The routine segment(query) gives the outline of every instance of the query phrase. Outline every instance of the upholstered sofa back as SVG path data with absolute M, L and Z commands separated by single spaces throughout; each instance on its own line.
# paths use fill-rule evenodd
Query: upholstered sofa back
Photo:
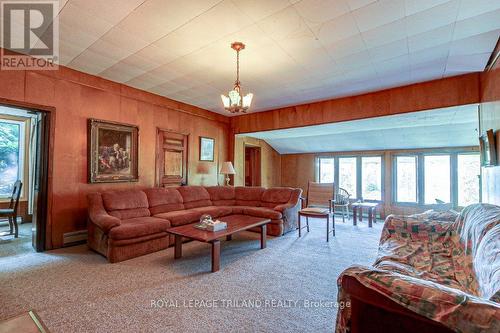
M 183 198 L 179 192 L 176 188 L 151 188 L 143 191 L 146 193 L 149 204 L 149 209 L 152 215 L 173 211 L 176 211 L 185 209 Z
M 475 204 L 467 207 L 462 211 L 456 222 L 456 229 L 460 236 L 460 240 L 462 244 L 466 249 L 465 253 L 470 253 L 474 271 L 477 280 L 480 296 L 494 301 L 500 303 L 500 206 L 485 204 Z
M 159 214 L 195 208 L 212 206 L 243 206 L 272 208 L 291 202 L 297 202 L 301 190 L 283 187 L 266 189 L 262 187 L 240 187 L 218 186 L 207 187 L 199 186 L 183 186 L 168 188 L 151 188 L 142 190 L 111 191 L 102 193 L 103 206 L 109 214 L 120 219 L 153 216 Z
M 206 187 L 206 189 L 210 195 L 211 201 L 214 206 L 232 206 L 236 205 L 235 194 L 235 188 L 231 186 L 212 186 L 210 187 Z
M 210 195 L 204 187 L 200 186 L 183 186 L 177 188 L 181 195 L 183 199 L 185 208 L 187 209 L 201 207 L 211 206 L 212 204 L 210 199 Z
M 126 219 L 150 216 L 149 205 L 148 199 L 146 195 L 143 191 L 135 190 L 125 190 L 123 191 L 111 191 L 102 193 L 103 204 L 109 215 L 122 219 Z

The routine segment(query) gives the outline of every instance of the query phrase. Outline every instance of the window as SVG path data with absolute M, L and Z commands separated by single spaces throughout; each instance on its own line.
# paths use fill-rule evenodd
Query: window
M 344 188 L 351 196 L 352 199 L 357 197 L 357 157 L 350 157 L 348 158 L 339 158 L 339 187 Z
M 424 177 L 425 180 L 424 185 L 424 200 L 425 204 L 435 204 L 441 201 L 445 203 L 451 203 L 450 172 L 450 155 L 429 155 L 424 157 L 424 168 L 425 172 Z
M 382 194 L 382 173 L 382 160 L 380 156 L 376 156 L 372 157 L 362 157 L 361 161 L 362 171 L 362 195 L 363 199 L 370 200 L 381 200 Z
M 14 121 L 4 119 L 0 119 L 0 198 L 8 198 L 12 193 L 13 185 L 16 180 L 23 178 L 24 132 L 24 122 Z
M 457 157 L 457 166 L 458 200 L 458 206 L 465 206 L 479 202 L 479 185 L 480 163 L 480 158 L 479 154 L 459 154 Z
M 417 156 L 396 156 L 396 201 L 400 202 L 417 203 Z
M 334 183 L 335 168 L 334 164 L 335 160 L 334 158 L 319 158 L 319 182 L 322 183 Z

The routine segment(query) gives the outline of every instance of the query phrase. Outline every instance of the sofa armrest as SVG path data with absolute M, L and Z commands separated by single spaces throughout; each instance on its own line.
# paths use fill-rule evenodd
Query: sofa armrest
M 456 329 L 463 332 L 474 332 L 479 326 L 486 332 L 496 332 L 500 325 L 500 305 L 490 301 L 447 285 L 391 271 L 371 267 L 353 266 L 343 272 L 338 280 L 339 294 L 339 301 L 347 302 L 353 298 L 362 299 L 364 303 L 379 306 L 385 310 L 414 317 L 422 316 L 432 321 L 438 322 L 447 327 Z M 349 311 L 342 311 L 339 315 L 339 323 L 345 326 L 349 321 Z
M 112 228 L 121 224 L 120 219 L 117 218 L 108 214 L 103 205 L 102 198 L 100 193 L 92 193 L 87 196 L 88 206 L 88 212 L 90 221 L 99 227 L 103 232 L 107 234 Z

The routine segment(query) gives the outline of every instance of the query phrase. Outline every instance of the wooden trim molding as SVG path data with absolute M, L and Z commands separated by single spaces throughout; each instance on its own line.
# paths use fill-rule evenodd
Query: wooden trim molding
M 248 114 L 231 118 L 230 123 L 235 134 L 269 130 L 290 128 L 361 119 L 448 107 L 476 103 L 480 102 L 479 81 L 480 73 L 472 73 L 463 75 L 408 85 L 365 94 L 282 108 L 273 110 Z

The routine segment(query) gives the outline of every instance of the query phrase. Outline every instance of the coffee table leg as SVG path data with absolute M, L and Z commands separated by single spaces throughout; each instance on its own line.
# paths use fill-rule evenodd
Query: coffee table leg
M 368 212 L 368 224 L 370 228 L 372 227 L 373 213 L 373 209 L 369 209 Z
M 216 240 L 211 242 L 212 246 L 211 259 L 212 268 L 212 272 L 217 272 L 220 268 L 220 241 L 218 240 Z
M 262 249 L 266 248 L 267 232 L 267 225 L 265 224 L 261 226 L 261 249 Z
M 357 213 L 358 207 L 353 207 L 353 225 L 357 225 Z
M 359 215 L 358 218 L 359 216 L 359 221 L 362 222 L 363 209 L 360 205 L 360 207 L 358 207 L 359 211 Z
M 182 257 L 182 236 L 179 235 L 175 235 L 175 247 L 174 258 L 177 259 Z
M 226 241 L 231 241 L 232 239 L 232 235 L 227 235 L 226 237 Z

